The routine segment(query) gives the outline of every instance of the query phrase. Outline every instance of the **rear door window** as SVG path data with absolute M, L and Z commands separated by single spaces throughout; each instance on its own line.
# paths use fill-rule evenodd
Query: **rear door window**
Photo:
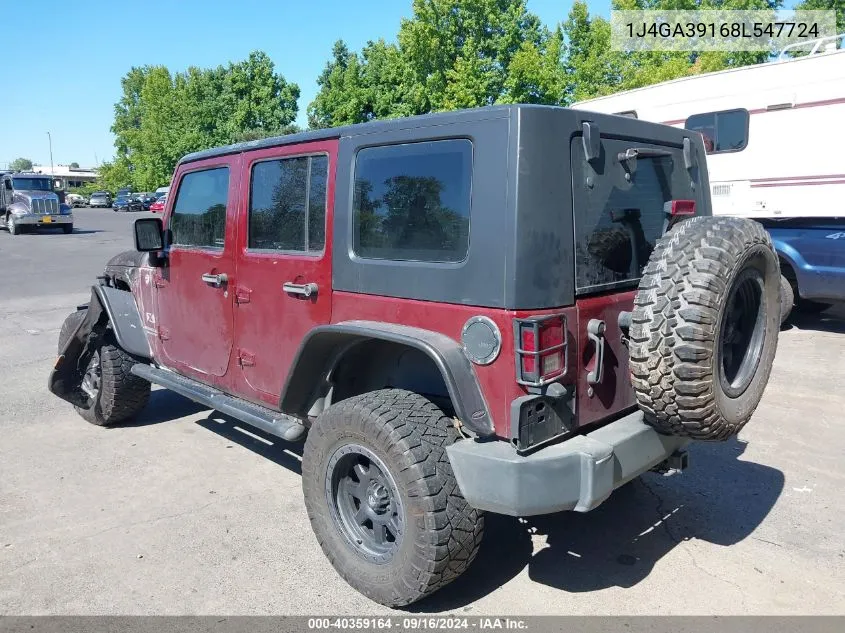
M 685 169 L 681 149 L 628 140 L 603 139 L 602 165 L 589 166 L 585 158 L 581 138 L 576 136 L 571 146 L 573 184 L 576 274 L 576 292 L 580 295 L 628 286 L 635 287 L 657 241 L 663 234 L 666 221 L 663 204 L 674 199 L 697 199 L 690 185 L 690 173 Z M 632 148 L 656 150 L 657 154 L 669 153 L 668 155 L 640 156 L 635 164 L 619 162 L 618 155 Z M 592 186 L 585 184 L 589 176 Z
M 472 142 L 466 139 L 449 139 L 360 149 L 356 157 L 353 203 L 353 251 L 362 258 L 433 262 L 461 262 L 467 257 L 469 238 L 472 156 Z

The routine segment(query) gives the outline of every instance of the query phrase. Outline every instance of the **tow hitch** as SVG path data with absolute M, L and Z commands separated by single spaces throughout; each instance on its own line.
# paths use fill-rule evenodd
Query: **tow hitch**
M 679 474 L 689 467 L 689 453 L 685 450 L 680 450 L 673 453 L 669 457 L 652 468 L 651 471 L 659 473 L 668 476 Z

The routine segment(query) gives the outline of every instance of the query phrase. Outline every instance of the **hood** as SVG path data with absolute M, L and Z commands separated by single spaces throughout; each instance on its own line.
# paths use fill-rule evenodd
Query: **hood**
M 111 258 L 106 265 L 107 268 L 116 266 L 123 267 L 137 267 L 142 265 L 146 253 L 130 250 L 119 253 Z

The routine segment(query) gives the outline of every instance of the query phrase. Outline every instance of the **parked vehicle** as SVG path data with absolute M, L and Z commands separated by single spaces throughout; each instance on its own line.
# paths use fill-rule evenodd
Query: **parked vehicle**
M 155 195 L 157 199 L 167 195 L 169 191 L 170 187 L 168 186 L 166 187 L 160 187 L 156 189 L 155 194 Z
M 66 196 L 66 202 L 73 208 L 85 207 L 88 206 L 88 199 L 80 194 L 68 193 Z
M 143 210 L 149 210 L 151 205 L 156 199 L 152 192 L 142 192 L 134 195 L 135 199 L 141 203 Z
M 94 425 L 114 425 L 141 411 L 155 382 L 289 442 L 305 438 L 301 472 L 306 508 L 318 542 L 341 575 L 356 589 L 384 605 L 405 606 L 441 588 L 465 571 L 479 551 L 485 511 L 521 516 L 596 508 L 617 488 L 651 468 L 668 473 L 687 466 L 686 446 L 693 440 L 723 440 L 737 434 L 755 410 L 768 380 L 778 336 L 780 272 L 770 239 L 760 224 L 741 218 L 712 217 L 703 141 L 698 133 L 617 117 L 553 107 L 499 106 L 300 133 L 190 154 L 178 163 L 165 216 L 135 220 L 136 252 L 122 253 L 109 262 L 86 307 L 68 316 L 59 337 L 59 355 L 48 386 Z
M 73 217 L 70 205 L 60 202 L 58 194 L 52 190 L 51 177 L 33 173 L 6 173 L 1 176 L 3 194 L 0 212 L 2 219 L 0 226 L 6 228 L 11 235 L 17 235 L 27 229 L 60 227 L 65 233 L 73 233 Z
M 139 211 L 143 211 L 143 204 L 134 194 L 119 194 L 115 199 L 112 205 L 112 207 L 115 212 Z
M 93 192 L 89 200 L 89 206 L 93 208 L 110 208 L 112 205 L 112 200 L 111 195 L 107 192 Z
M 158 198 L 150 205 L 149 210 L 153 212 L 163 212 L 165 207 L 166 201 L 166 194 Z
M 708 152 L 707 164 L 710 173 L 714 214 L 754 218 L 771 232 L 783 272 L 784 321 L 794 307 L 817 311 L 845 298 L 845 243 L 837 237 L 845 232 L 845 163 L 838 143 L 821 143 L 833 130 L 839 130 L 845 117 L 845 49 L 836 49 L 837 40 L 845 41 L 845 34 L 804 44 L 817 52 L 793 58 L 794 50 L 786 51 L 774 62 L 688 77 L 578 103 L 574 108 L 632 116 L 701 132 Z

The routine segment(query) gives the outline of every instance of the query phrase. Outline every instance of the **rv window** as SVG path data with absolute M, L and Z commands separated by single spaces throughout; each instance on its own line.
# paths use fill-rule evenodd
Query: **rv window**
M 685 128 L 702 134 L 706 150 L 708 154 L 740 151 L 747 146 L 748 138 L 749 112 L 744 109 L 727 111 L 698 114 L 690 117 L 686 120 Z

